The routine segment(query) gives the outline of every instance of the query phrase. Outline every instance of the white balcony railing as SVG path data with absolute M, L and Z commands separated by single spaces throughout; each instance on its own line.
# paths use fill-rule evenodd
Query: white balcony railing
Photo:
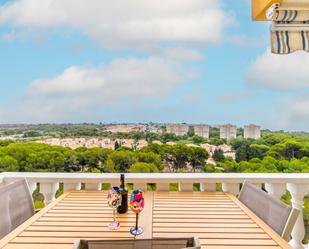
M 292 197 L 291 202 L 293 207 L 302 210 L 303 206 L 303 197 L 309 193 L 309 174 L 281 174 L 275 173 L 271 174 L 257 173 L 201 173 L 161 173 L 139 174 L 127 173 L 125 178 L 127 183 L 132 183 L 134 187 L 146 191 L 148 183 L 155 183 L 158 191 L 169 191 L 169 183 L 178 183 L 178 191 L 192 191 L 194 182 L 200 184 L 200 191 L 216 191 L 216 183 L 221 183 L 223 191 L 232 193 L 238 195 L 240 185 L 245 179 L 260 186 L 264 184 L 265 188 L 269 194 L 279 198 L 288 190 Z M 59 183 L 63 183 L 64 191 L 71 190 L 80 190 L 83 182 L 86 190 L 101 190 L 102 183 L 119 184 L 120 175 L 106 173 L 102 174 L 80 173 L 48 173 L 16 172 L 0 173 L 0 184 L 7 184 L 20 179 L 26 178 L 29 184 L 30 190 L 33 191 L 37 188 L 37 183 L 40 183 L 40 192 L 44 195 L 46 205 L 55 199 L 55 194 L 59 187 Z M 303 218 L 303 214 L 301 213 L 292 232 L 292 239 L 290 243 L 294 248 L 299 249 L 304 248 L 302 241 L 305 234 L 305 230 Z

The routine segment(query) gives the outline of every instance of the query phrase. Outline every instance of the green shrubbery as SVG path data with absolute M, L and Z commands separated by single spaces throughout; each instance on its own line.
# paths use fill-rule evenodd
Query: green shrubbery
M 135 151 L 121 147 L 116 150 L 105 149 L 101 148 L 92 148 L 88 149 L 83 147 L 73 150 L 73 149 L 57 146 L 51 146 L 39 143 L 10 143 L 0 147 L 0 172 L 8 171 L 51 172 L 93 172 L 93 170 L 99 170 L 99 172 L 129 172 L 136 163 L 143 163 L 155 166 L 154 171 L 162 171 L 165 166 L 169 168 L 174 172 L 180 169 L 183 169 L 190 165 L 192 166 L 192 170 L 203 166 L 208 156 L 207 150 L 197 147 L 190 147 L 181 144 L 177 145 L 165 145 L 151 144 L 139 151 Z M 140 168 L 142 164 L 137 164 Z

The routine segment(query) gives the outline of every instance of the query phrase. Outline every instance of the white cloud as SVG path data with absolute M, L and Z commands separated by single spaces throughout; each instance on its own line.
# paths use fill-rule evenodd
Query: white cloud
M 130 103 L 145 98 L 150 99 L 160 98 L 174 90 L 181 84 L 191 80 L 197 73 L 189 69 L 184 69 L 181 65 L 170 60 L 162 59 L 154 57 L 150 57 L 145 59 L 115 59 L 110 64 L 96 67 L 90 66 L 73 66 L 66 69 L 60 75 L 47 79 L 38 79 L 32 82 L 25 92 L 16 103 L 14 107 L 7 107 L 0 110 L 2 121 L 11 122 L 58 122 L 76 120 L 87 120 L 87 117 L 94 119 L 98 109 L 108 109 L 118 105 L 123 105 L 123 108 L 130 108 Z
M 277 100 L 272 95 L 273 103 L 266 111 L 265 109 L 261 115 L 264 116 L 264 126 L 273 129 L 298 130 L 308 131 L 309 123 L 309 95 L 307 90 L 309 86 L 309 55 L 305 52 L 297 52 L 287 55 L 280 55 L 272 54 L 268 48 L 264 53 L 257 57 L 254 62 L 250 66 L 247 75 L 247 83 L 260 86 L 274 90 L 286 90 L 285 92 L 281 92 L 281 97 Z
M 295 94 L 292 96 L 281 100 L 277 102 L 270 119 L 269 118 L 268 127 L 272 127 L 275 129 L 281 129 L 292 130 L 305 131 L 309 132 L 309 93 L 304 93 L 302 94 Z
M 67 27 L 79 30 L 92 38 L 100 44 L 105 47 L 116 49 L 147 49 L 153 45 L 169 43 L 173 42 L 178 43 L 198 43 L 204 45 L 219 41 L 222 36 L 225 27 L 229 26 L 233 19 L 229 14 L 225 13 L 220 4 L 221 0 L 167 0 L 163 1 L 153 0 L 116 0 L 110 1 L 94 0 L 90 1 L 84 0 L 16 0 L 0 6 L 0 24 L 7 24 L 14 27 L 25 28 L 46 29 L 58 27 Z
M 292 54 L 286 55 L 280 55 L 272 54 L 269 49 L 261 55 L 250 65 L 247 76 L 247 81 L 252 84 L 260 85 L 264 87 L 276 89 L 288 89 L 304 87 L 309 87 L 309 58 L 308 53 L 302 52 L 297 52 Z

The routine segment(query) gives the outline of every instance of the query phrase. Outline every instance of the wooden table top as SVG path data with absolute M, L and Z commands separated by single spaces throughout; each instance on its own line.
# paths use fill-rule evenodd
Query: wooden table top
M 198 236 L 204 249 L 267 249 L 292 248 L 285 241 L 241 203 L 231 194 L 217 192 L 145 192 L 145 208 L 140 216 L 140 226 L 144 229 L 144 233 L 136 238 L 169 237 L 189 237 Z M 112 220 L 112 210 L 107 204 L 107 191 L 73 191 L 64 194 L 55 201 L 43 209 L 5 237 L 0 242 L 0 248 L 9 249 L 71 249 L 73 242 L 79 239 L 133 239 L 129 232 L 135 221 L 135 215 L 130 211 L 126 214 L 118 215 L 118 219 L 121 223 L 121 228 L 116 231 L 111 231 L 106 227 Z

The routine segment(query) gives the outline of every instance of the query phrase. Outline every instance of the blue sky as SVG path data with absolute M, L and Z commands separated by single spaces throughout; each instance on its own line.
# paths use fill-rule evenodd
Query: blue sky
M 263 128 L 295 130 L 309 130 L 309 74 L 306 69 L 309 64 L 309 55 L 301 52 L 286 56 L 272 55 L 269 50 L 269 22 L 251 22 L 250 2 L 246 0 L 202 0 L 166 0 L 165 6 L 160 6 L 159 1 L 151 0 L 145 1 L 135 0 L 128 2 L 120 0 L 109 2 L 93 0 L 91 7 L 86 0 L 39 1 L 29 0 L 8 1 L 0 0 L 0 123 L 27 122 L 36 123 L 47 122 L 179 122 L 217 124 L 231 123 L 241 126 L 248 123 L 260 124 Z

